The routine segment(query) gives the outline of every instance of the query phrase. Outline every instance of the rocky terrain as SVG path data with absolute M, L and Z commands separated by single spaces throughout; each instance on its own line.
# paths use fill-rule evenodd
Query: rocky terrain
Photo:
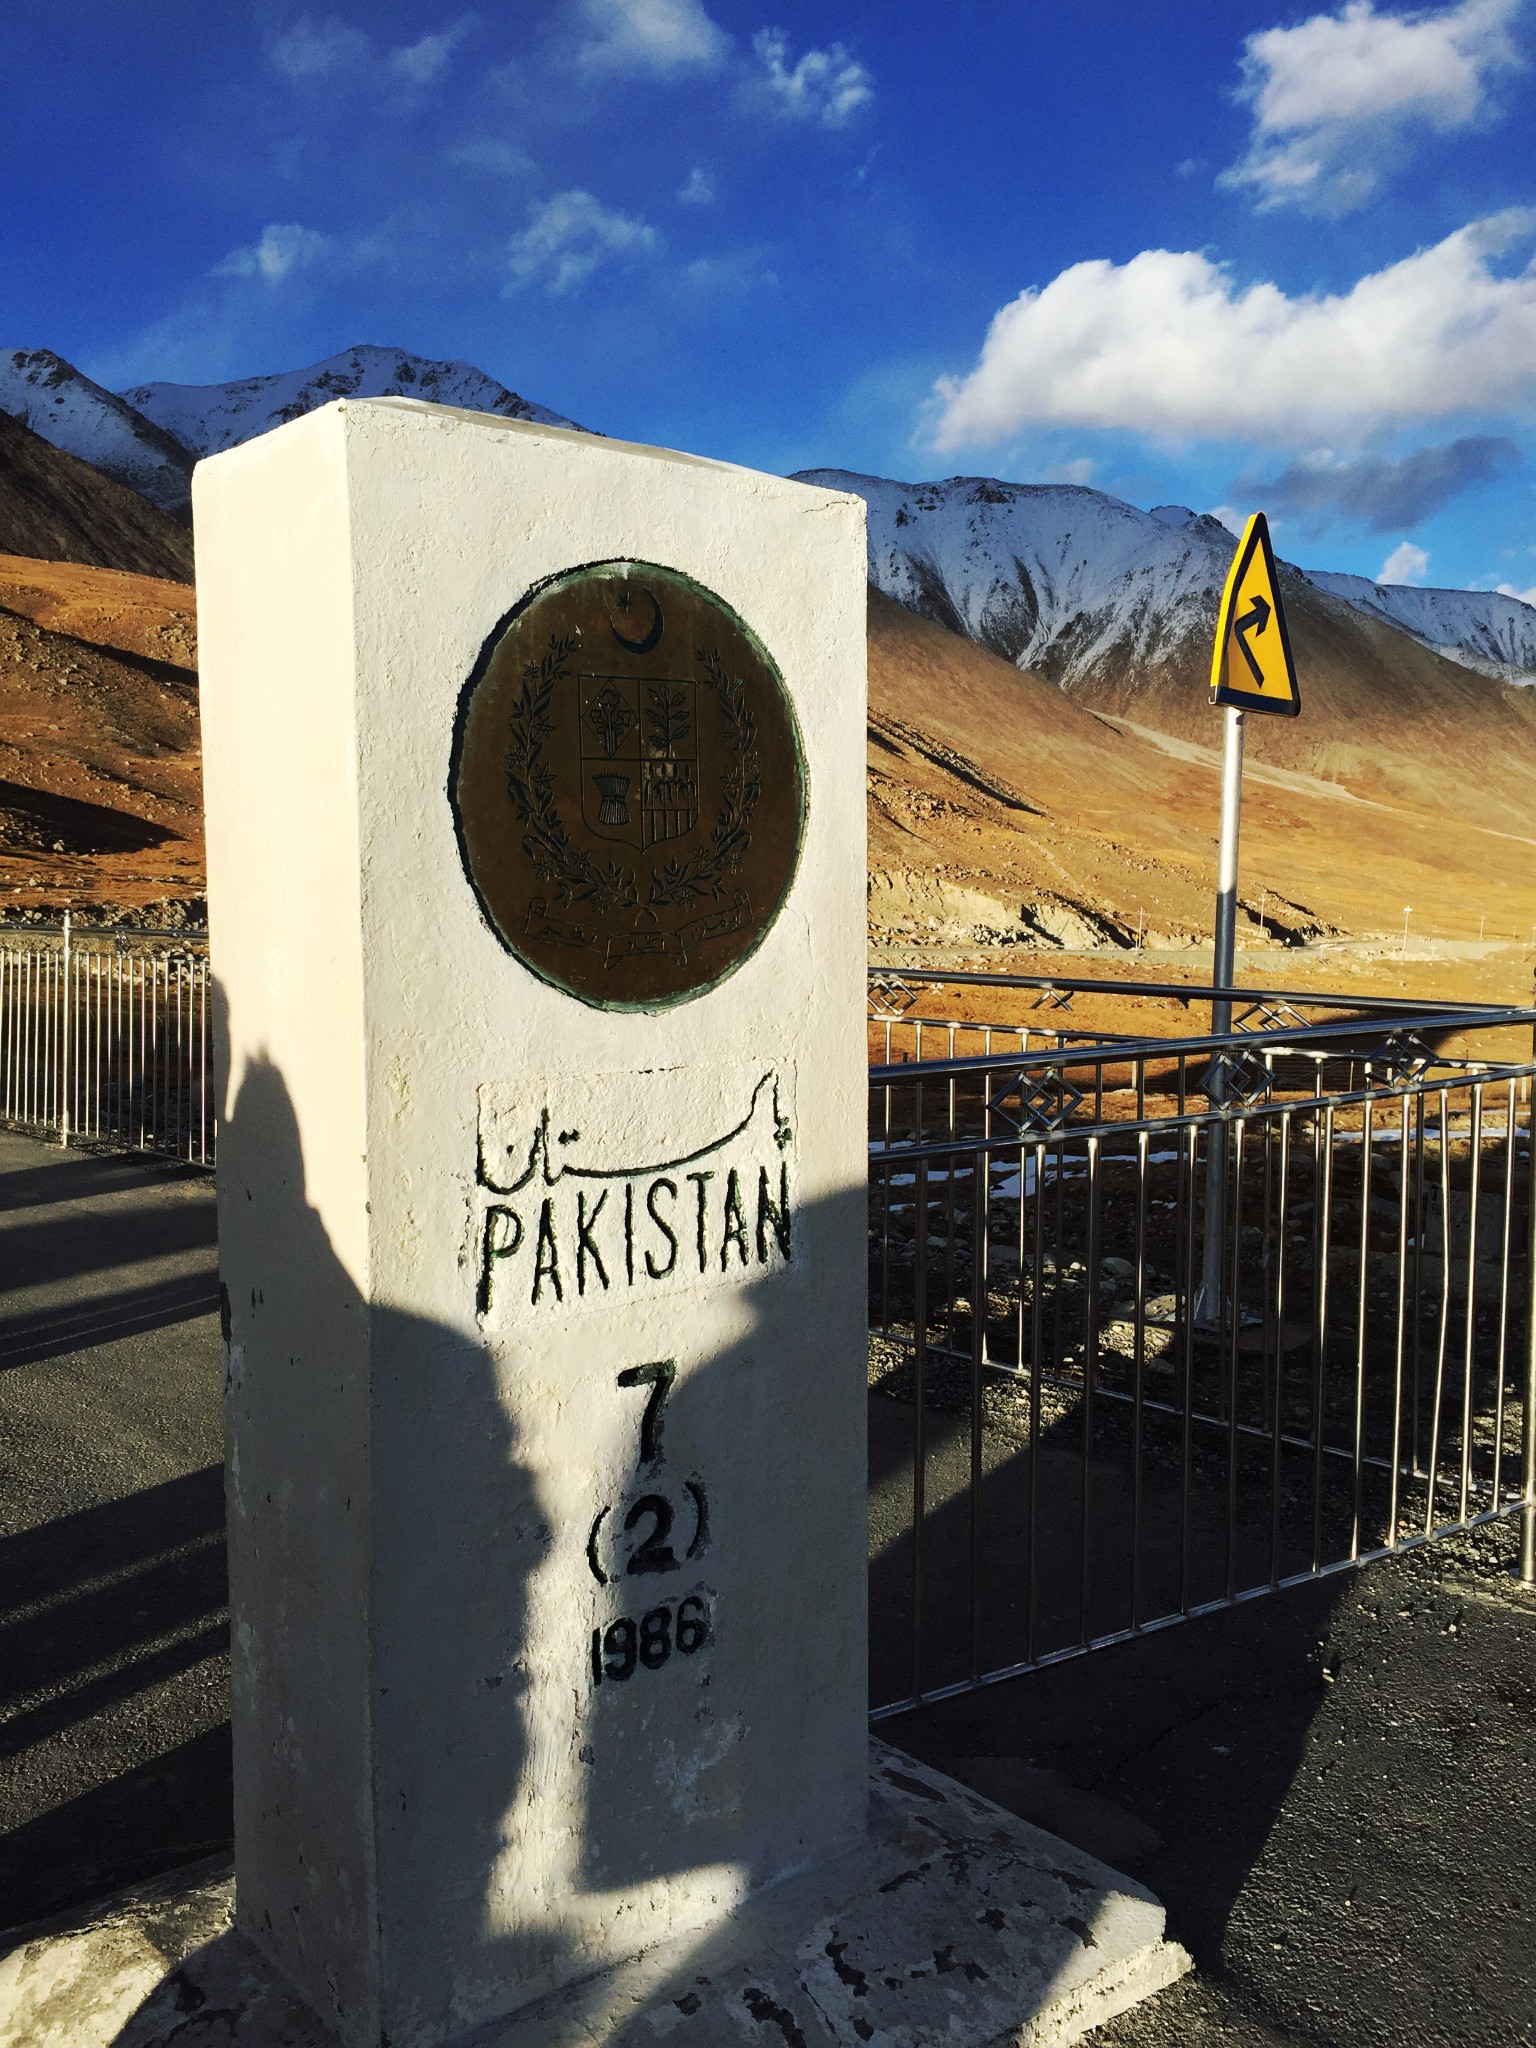
M 871 591 L 870 609 L 870 928 L 874 957 L 1039 970 L 1042 957 L 1092 951 L 1145 949 L 1194 974 L 1208 958 L 1220 770 L 1220 720 L 1199 695 L 1200 739 L 1107 713 Z M 1239 947 L 1265 958 L 1246 972 L 1275 976 L 1313 956 L 1300 948 L 1373 954 L 1396 974 L 1443 957 L 1482 985 L 1481 968 L 1529 992 L 1520 949 L 1536 925 L 1536 837 L 1516 811 L 1520 786 L 1536 779 L 1536 703 L 1526 694 L 1487 684 L 1486 718 L 1468 722 L 1459 754 L 1406 793 L 1390 777 L 1330 778 L 1253 758 L 1246 773 Z M 1420 745 L 1432 762 L 1437 727 L 1401 730 L 1397 780 L 1408 781 Z M 1483 799 L 1490 754 L 1505 751 L 1503 797 Z M 1328 683 L 1314 676 L 1306 717 L 1329 718 Z M 1403 905 L 1412 905 L 1407 949 L 1401 941 Z

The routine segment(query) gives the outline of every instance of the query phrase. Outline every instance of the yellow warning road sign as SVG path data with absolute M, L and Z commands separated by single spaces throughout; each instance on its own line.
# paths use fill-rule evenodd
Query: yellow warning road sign
M 1279 592 L 1277 575 L 1265 514 L 1257 512 L 1250 516 L 1227 579 L 1220 610 L 1211 671 L 1211 703 L 1266 713 L 1295 716 L 1301 709 L 1298 681 Z

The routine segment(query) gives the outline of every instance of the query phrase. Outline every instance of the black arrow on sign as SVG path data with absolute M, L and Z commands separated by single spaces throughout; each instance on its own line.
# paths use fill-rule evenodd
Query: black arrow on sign
M 1265 680 L 1263 670 L 1244 637 L 1249 632 L 1262 633 L 1267 627 L 1271 614 L 1271 608 L 1261 594 L 1254 597 L 1251 610 L 1235 621 L 1232 629 L 1257 684 L 1262 687 Z

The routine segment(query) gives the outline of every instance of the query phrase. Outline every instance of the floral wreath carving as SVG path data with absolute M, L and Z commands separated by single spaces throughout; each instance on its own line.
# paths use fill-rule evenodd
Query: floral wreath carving
M 643 904 L 636 870 L 612 859 L 603 864 L 572 843 L 554 798 L 554 776 L 543 755 L 552 728 L 551 705 L 555 685 L 566 677 L 576 638 L 553 635 L 540 660 L 524 663 L 522 688 L 511 712 L 506 785 L 524 832 L 522 845 L 539 877 L 552 885 L 562 905 L 588 904 L 601 916 L 626 911 L 644 914 L 723 897 L 728 878 L 739 872 L 749 846 L 751 819 L 762 791 L 756 729 L 742 678 L 726 674 L 718 650 L 696 649 L 696 658 L 720 708 L 729 761 L 721 810 L 709 839 L 685 861 L 670 859 L 651 870 Z

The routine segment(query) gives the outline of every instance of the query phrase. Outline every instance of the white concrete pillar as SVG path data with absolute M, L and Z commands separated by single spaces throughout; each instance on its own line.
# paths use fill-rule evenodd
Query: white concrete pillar
M 690 457 L 401 400 L 340 403 L 200 465 L 194 478 L 213 965 L 220 997 L 220 1258 L 227 1319 L 238 1922 L 349 2044 L 429 2045 L 685 1929 L 716 1924 L 741 1896 L 858 1838 L 866 1788 L 864 1557 L 864 530 L 858 500 Z

